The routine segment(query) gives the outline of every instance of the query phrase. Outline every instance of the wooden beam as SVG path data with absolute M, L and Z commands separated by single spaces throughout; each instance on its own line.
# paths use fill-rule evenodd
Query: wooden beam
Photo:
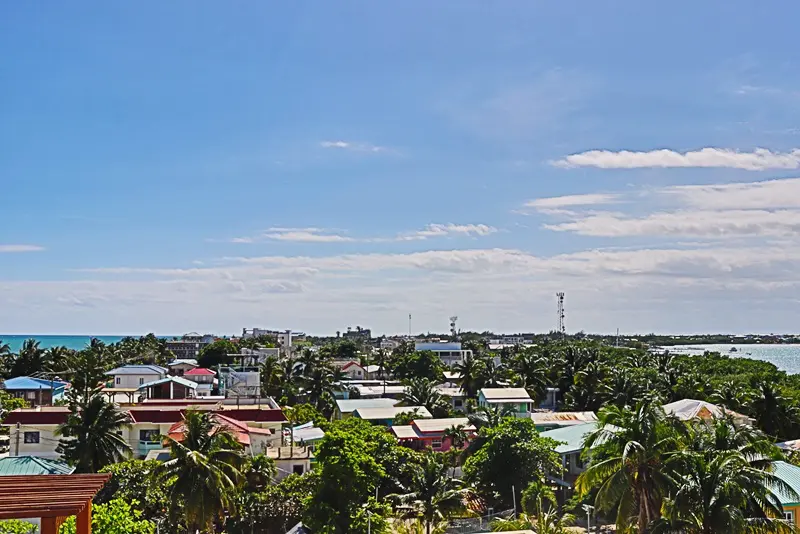
M 42 518 L 41 523 L 41 534 L 58 534 L 57 517 L 48 517 L 46 518 Z
M 92 510 L 92 503 L 90 499 L 87 504 L 83 510 L 77 515 L 76 522 L 76 534 L 91 534 Z

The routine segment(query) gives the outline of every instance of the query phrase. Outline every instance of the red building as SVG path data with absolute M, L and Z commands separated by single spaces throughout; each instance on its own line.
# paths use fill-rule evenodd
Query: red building
M 476 436 L 476 428 L 469 422 L 468 418 L 443 418 L 441 419 L 422 419 L 414 420 L 411 425 L 392 426 L 391 430 L 400 443 L 417 450 L 429 448 L 435 451 L 446 451 L 450 449 L 452 444 L 450 438 L 446 436 L 448 429 L 458 428 L 463 438 L 462 449 Z

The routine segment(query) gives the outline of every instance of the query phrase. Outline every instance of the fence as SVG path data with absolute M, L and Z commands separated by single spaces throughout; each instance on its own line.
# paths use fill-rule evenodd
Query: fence
M 513 509 L 501 511 L 496 511 L 490 510 L 488 514 L 480 517 L 458 519 L 450 521 L 446 531 L 447 534 L 472 534 L 484 532 L 488 532 L 490 523 L 493 519 L 500 518 L 507 519 L 513 515 Z

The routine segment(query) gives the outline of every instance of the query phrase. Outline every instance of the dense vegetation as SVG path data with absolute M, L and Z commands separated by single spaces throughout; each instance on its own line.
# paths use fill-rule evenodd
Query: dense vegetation
M 435 532 L 449 519 L 516 507 L 517 517 L 495 521 L 495 530 L 530 528 L 538 532 L 562 532 L 573 518 L 564 511 L 588 502 L 622 531 L 706 533 L 741 532 L 777 532 L 784 528 L 773 492 L 781 486 L 771 473 L 770 462 L 783 457 L 773 442 L 800 437 L 800 378 L 783 373 L 769 363 L 714 354 L 683 356 L 606 345 L 592 340 L 543 338 L 538 345 L 490 351 L 486 342 L 474 337 L 464 343 L 473 355 L 449 371 L 432 352 L 416 352 L 407 342 L 392 351 L 368 351 L 354 340 L 338 340 L 314 350 L 305 347 L 290 357 L 268 357 L 262 367 L 262 389 L 280 401 L 291 425 L 312 421 L 327 432 L 316 450 L 316 467 L 311 473 L 280 478 L 272 460 L 264 456 L 246 457 L 240 445 L 202 413 L 188 412 L 184 440 L 167 440 L 172 458 L 164 464 L 130 459 L 130 450 L 117 432 L 129 423 L 125 414 L 96 391 L 107 369 L 127 363 L 166 363 L 171 357 L 162 340 L 149 336 L 106 345 L 94 339 L 84 350 L 46 349 L 30 341 L 16 355 L 0 347 L 0 371 L 6 377 L 26 375 L 55 376 L 72 381 L 67 422 L 59 428 L 62 457 L 81 472 L 110 471 L 113 479 L 97 497 L 96 533 L 114 533 L 111 523 L 121 522 L 127 532 L 179 531 L 283 533 L 300 520 L 317 533 Z M 459 415 L 438 388 L 448 371 L 467 396 L 465 408 L 479 435 L 463 450 L 463 427 L 447 431 L 455 448 L 449 452 L 415 451 L 400 445 L 386 429 L 354 418 L 332 422 L 336 395 L 345 390 L 354 397 L 337 362 L 346 359 L 377 366 L 379 376 L 391 376 L 407 386 L 401 400 L 404 406 L 423 406 L 438 418 Z M 560 459 L 554 452 L 555 443 L 541 437 L 530 420 L 512 418 L 502 410 L 476 407 L 481 387 L 524 387 L 537 402 L 545 400 L 549 388 L 558 388 L 558 410 L 597 410 L 601 418 L 599 430 L 588 439 L 584 458 L 591 467 L 578 479 L 576 498 L 564 508 L 556 505 L 546 476 L 560 473 Z M 754 418 L 756 429 L 737 428 L 724 419 L 705 426 L 670 419 L 659 406 L 683 398 L 706 400 Z M 201 357 L 221 363 L 241 346 L 224 339 L 209 346 Z M 6 411 L 17 407 L 20 401 L 0 394 L 0 406 Z M 410 423 L 411 412 L 399 415 L 395 423 Z M 453 477 L 460 467 L 464 477 Z

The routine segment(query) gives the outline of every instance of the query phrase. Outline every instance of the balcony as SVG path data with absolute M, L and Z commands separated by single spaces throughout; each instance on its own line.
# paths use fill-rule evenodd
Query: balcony
M 162 449 L 165 447 L 161 441 L 151 441 L 139 440 L 138 453 L 139 457 L 145 457 L 149 451 Z

